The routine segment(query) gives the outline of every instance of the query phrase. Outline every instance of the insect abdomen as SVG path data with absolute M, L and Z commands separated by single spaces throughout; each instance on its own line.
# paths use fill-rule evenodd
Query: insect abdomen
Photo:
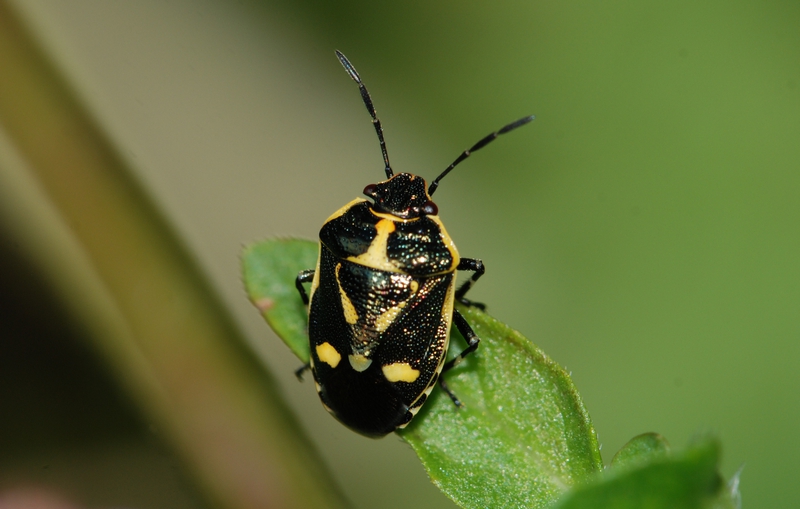
M 406 424 L 427 396 L 441 368 L 448 341 L 448 333 L 452 313 L 453 273 L 421 278 L 395 272 L 383 271 L 338 258 L 323 243 L 318 267 L 319 281 L 310 305 L 309 331 L 313 371 L 322 401 L 332 414 L 349 427 L 365 435 L 380 436 Z

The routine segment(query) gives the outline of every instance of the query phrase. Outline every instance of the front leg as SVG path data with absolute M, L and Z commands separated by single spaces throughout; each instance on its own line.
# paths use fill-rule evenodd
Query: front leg
M 302 284 L 305 283 L 312 282 L 315 274 L 315 269 L 308 269 L 300 272 L 296 278 L 296 287 L 305 306 L 309 304 L 309 299 L 307 294 Z
M 300 272 L 296 278 L 296 287 L 305 306 L 309 304 L 309 298 L 302 284 L 307 283 L 312 281 L 315 273 L 315 269 L 308 269 Z M 304 372 L 310 369 L 310 363 L 306 363 L 305 365 L 295 371 L 295 376 L 302 382 Z
M 471 289 L 474 284 L 485 272 L 485 267 L 482 261 L 478 259 L 466 258 L 461 258 L 456 270 L 464 270 L 473 271 L 472 277 L 460 286 L 455 293 L 455 298 L 464 305 L 476 307 L 482 310 L 485 310 L 485 304 L 473 302 L 463 297 Z

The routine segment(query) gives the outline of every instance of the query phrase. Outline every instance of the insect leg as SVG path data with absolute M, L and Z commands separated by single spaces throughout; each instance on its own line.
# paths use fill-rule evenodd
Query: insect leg
M 310 363 L 306 363 L 306 364 L 299 368 L 295 371 L 295 375 L 298 379 L 298 380 L 302 382 L 303 380 L 303 376 L 306 371 L 310 369 Z
M 309 298 L 302 284 L 307 283 L 312 281 L 315 274 L 315 269 L 308 269 L 300 272 L 296 278 L 296 287 L 305 306 L 309 304 Z M 310 369 L 310 363 L 307 363 L 295 371 L 295 376 L 302 382 L 304 372 Z
M 453 320 L 456 326 L 469 345 L 458 355 L 443 366 L 442 373 L 443 374 L 459 364 L 465 357 L 476 350 L 480 343 L 480 339 L 475 333 L 464 317 L 463 317 L 457 310 L 453 310 Z M 438 382 L 442 388 L 448 395 L 457 407 L 463 406 L 461 402 L 449 388 L 441 375 Z
M 300 272 L 296 278 L 296 287 L 299 293 L 304 304 L 307 305 L 309 304 L 309 299 L 307 293 L 301 283 L 307 283 L 312 281 L 315 274 L 315 269 L 308 269 Z
M 460 286 L 455 293 L 455 298 L 464 305 L 476 307 L 482 310 L 485 310 L 485 304 L 473 302 L 463 297 L 474 284 L 485 272 L 485 267 L 481 260 L 469 258 L 462 258 L 457 266 L 457 270 L 466 270 L 473 271 L 472 277 Z
M 463 404 L 452 391 L 446 383 L 443 378 L 440 377 L 439 382 L 440 386 L 450 398 L 453 402 L 455 406 L 461 408 Z

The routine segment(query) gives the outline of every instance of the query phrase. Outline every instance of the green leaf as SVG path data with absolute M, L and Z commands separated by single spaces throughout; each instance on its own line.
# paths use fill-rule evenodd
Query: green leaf
M 464 404 L 464 408 L 456 409 L 447 396 L 440 392 L 431 400 L 407 429 L 399 433 L 415 449 L 433 481 L 451 498 L 464 507 L 544 507 L 553 501 L 567 488 L 600 471 L 602 467 L 596 436 L 588 415 L 568 374 L 526 338 L 477 309 L 459 306 L 460 310 L 482 341 L 477 353 L 446 375 L 447 382 Z M 454 328 L 451 350 L 459 351 L 464 343 Z
M 310 355 L 307 331 L 307 314 L 294 283 L 299 271 L 315 267 L 318 253 L 317 244 L 306 240 L 290 239 L 274 239 L 253 244 L 245 248 L 243 255 L 243 277 L 250 300 L 261 312 L 270 326 L 303 363 L 308 363 Z
M 398 432 L 416 451 L 434 483 L 460 506 L 470 508 L 503 507 L 545 508 L 571 486 L 586 481 L 603 469 L 596 436 L 588 415 L 568 374 L 527 339 L 479 310 L 461 306 L 460 310 L 482 341 L 478 350 L 444 377 L 465 406 L 457 409 L 443 391 L 435 390 L 420 413 L 405 430 Z M 244 279 L 251 299 L 264 314 L 271 326 L 304 363 L 308 360 L 308 341 L 305 335 L 306 312 L 294 287 L 294 281 L 298 271 L 316 266 L 317 243 L 298 240 L 272 240 L 247 247 L 244 257 Z M 465 348 L 463 339 L 453 328 L 451 352 Z
M 726 491 L 717 469 L 720 447 L 716 440 L 704 440 L 676 458 L 669 458 L 658 445 L 653 451 L 659 451 L 654 455 L 647 453 L 652 461 L 637 468 L 611 469 L 608 474 L 570 492 L 553 509 L 675 509 L 720 509 L 737 507 L 732 495 L 735 486 Z M 658 440 L 650 442 L 656 444 Z
M 669 454 L 670 447 L 666 439 L 658 433 L 646 433 L 637 436 L 630 440 L 621 450 L 616 453 L 611 462 L 611 467 L 617 469 L 624 469 L 642 465 L 651 461 L 665 457 Z

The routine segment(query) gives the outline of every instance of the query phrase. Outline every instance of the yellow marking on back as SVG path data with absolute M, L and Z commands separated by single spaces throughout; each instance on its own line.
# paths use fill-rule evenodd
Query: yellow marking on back
M 437 215 L 429 215 L 428 218 L 438 225 L 441 237 L 448 250 L 450 253 L 453 260 L 452 266 L 448 272 L 454 271 L 460 262 L 460 256 L 456 247 L 452 239 L 447 232 L 442 222 Z
M 335 274 L 337 283 L 337 287 L 339 291 L 343 308 L 344 315 L 346 322 L 352 325 L 356 324 L 358 320 L 358 315 L 356 310 L 350 299 L 342 287 L 339 277 L 339 272 L 343 264 L 340 263 L 336 265 Z
M 346 259 L 358 264 L 372 268 L 391 272 L 402 273 L 389 259 L 387 253 L 387 247 L 389 235 L 395 231 L 395 224 L 393 220 L 387 219 L 382 219 L 375 225 L 377 234 L 372 241 L 367 251 L 357 256 L 351 256 Z
M 319 359 L 323 362 L 327 364 L 332 368 L 336 368 L 341 360 L 341 355 L 329 342 L 325 342 L 321 344 L 316 346 L 316 352 Z
M 372 359 L 360 354 L 349 354 L 348 358 L 351 365 L 355 371 L 362 372 L 366 370 L 372 363 Z
M 382 370 L 385 377 L 389 382 L 396 382 L 401 381 L 410 383 L 416 381 L 420 374 L 420 371 L 411 367 L 409 363 L 395 363 L 383 366 Z
M 343 215 L 351 208 L 357 204 L 368 200 L 361 198 L 355 198 L 350 202 L 345 205 L 332 214 L 325 222 L 326 223 L 339 217 Z
M 454 305 L 454 298 L 456 287 L 456 278 L 454 274 L 444 299 L 441 315 L 445 318 L 445 331 L 450 331 Z M 449 347 L 450 336 L 448 332 L 444 341 L 443 350 L 445 353 L 440 360 L 440 364 L 437 371 L 440 372 L 445 361 L 447 351 Z
M 375 322 L 375 329 L 377 333 L 382 333 L 394 322 L 396 318 L 405 306 L 407 302 L 400 302 L 397 306 L 393 306 L 383 313 L 378 316 Z
M 319 286 L 320 276 L 320 267 L 322 255 L 322 245 L 323 244 L 319 243 L 318 252 L 318 260 L 315 268 L 315 272 L 313 277 L 309 295 L 309 304 L 308 309 L 310 314 L 311 304 L 313 301 L 314 295 L 316 291 Z

